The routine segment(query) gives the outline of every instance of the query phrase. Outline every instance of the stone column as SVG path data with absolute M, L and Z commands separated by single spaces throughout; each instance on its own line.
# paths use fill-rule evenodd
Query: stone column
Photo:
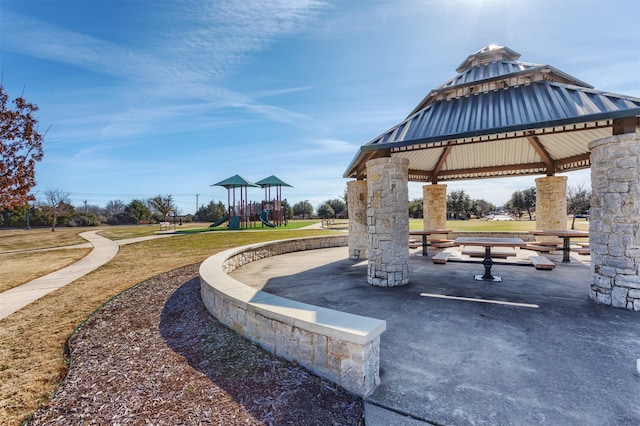
M 347 198 L 349 222 L 349 234 L 348 238 L 349 256 L 350 259 L 367 259 L 368 236 L 367 219 L 367 181 L 363 180 L 347 181 Z
M 536 185 L 536 230 L 554 230 L 567 228 L 567 204 L 566 200 L 567 176 L 548 176 L 535 179 Z M 537 241 L 557 241 L 558 237 L 536 236 Z
M 409 234 L 408 203 L 408 159 L 386 157 L 367 161 L 367 177 L 368 199 L 367 211 L 368 231 L 368 272 L 367 281 L 370 285 L 392 287 L 408 284 Z
M 447 185 L 440 184 L 424 185 L 423 188 L 423 229 L 446 229 L 446 191 Z
M 591 270 L 589 297 L 595 302 L 636 311 L 640 311 L 640 133 L 628 133 L 590 142 L 592 194 L 589 227 L 590 236 Z

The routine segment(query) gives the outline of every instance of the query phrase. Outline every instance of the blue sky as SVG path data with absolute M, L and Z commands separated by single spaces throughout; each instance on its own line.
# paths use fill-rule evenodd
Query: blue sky
M 194 213 L 197 193 L 200 206 L 212 200 L 227 202 L 226 189 L 209 185 L 237 174 L 255 182 L 274 174 L 294 187 L 283 189 L 283 196 L 293 203 L 307 199 L 316 207 L 324 200 L 343 196 L 347 181 L 341 177 L 359 147 L 405 118 L 429 91 L 453 77 L 457 66 L 470 54 L 491 43 L 506 46 L 522 54 L 520 61 L 551 65 L 601 90 L 640 97 L 640 3 L 636 0 L 374 0 L 324 1 L 308 0 L 178 1 L 108 0 L 62 1 L 0 0 L 0 66 L 3 84 L 11 98 L 22 95 L 39 106 L 40 131 L 46 131 L 44 160 L 36 166 L 37 192 L 57 187 L 70 193 L 73 205 L 96 204 L 172 193 L 182 213 Z M 448 182 L 449 190 L 463 189 L 473 197 L 502 205 L 514 191 L 534 186 L 534 177 Z M 589 171 L 569 173 L 569 184 L 589 183 Z M 421 197 L 421 184 L 410 184 L 410 198 Z M 259 201 L 264 192 L 250 189 L 249 199 Z

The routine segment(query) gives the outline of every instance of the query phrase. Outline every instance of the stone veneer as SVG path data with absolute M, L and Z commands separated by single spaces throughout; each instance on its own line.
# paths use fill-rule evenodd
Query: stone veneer
M 640 133 L 634 133 L 614 136 L 594 141 L 588 145 L 591 152 L 591 168 L 592 194 L 589 227 L 590 237 L 591 267 L 590 298 L 599 303 L 636 311 L 640 310 Z
M 446 193 L 447 185 L 439 184 L 423 185 L 423 229 L 446 229 L 447 198 Z M 434 234 L 429 237 L 430 241 L 432 239 L 449 238 L 445 235 L 440 235 Z
M 230 277 L 228 273 L 247 263 L 268 257 L 291 252 L 343 246 L 347 246 L 347 235 L 304 238 L 249 245 L 224 251 L 208 258 L 200 265 L 201 296 L 206 309 L 224 324 L 278 356 L 298 364 L 360 396 L 367 396 L 379 382 L 379 357 L 380 335 L 386 328 L 386 321 L 341 312 L 291 300 L 254 289 Z
M 367 259 L 368 238 L 367 231 L 367 183 L 365 180 L 347 181 L 347 199 L 349 222 L 349 238 L 348 242 L 350 259 Z
M 386 157 L 367 161 L 367 177 L 368 199 L 367 210 L 368 232 L 368 264 L 367 283 L 376 286 L 391 287 L 409 284 L 408 266 L 409 254 L 408 181 L 408 171 L 409 159 Z
M 567 176 L 547 176 L 535 179 L 536 185 L 536 230 L 563 230 L 567 228 Z M 536 241 L 557 241 L 557 237 L 549 236 L 537 236 Z

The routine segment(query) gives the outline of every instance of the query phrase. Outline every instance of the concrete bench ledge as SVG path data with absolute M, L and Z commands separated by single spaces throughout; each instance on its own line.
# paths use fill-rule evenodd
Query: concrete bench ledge
M 296 251 L 343 246 L 347 246 L 347 237 L 341 235 L 284 240 L 250 245 L 228 250 L 209 257 L 200 265 L 200 274 L 202 299 L 208 311 L 223 323 L 269 351 L 290 361 L 297 362 L 315 373 L 332 381 L 353 393 L 362 396 L 368 395 L 379 382 L 379 354 L 380 334 L 386 329 L 386 321 L 342 312 L 295 301 L 254 289 L 230 277 L 228 273 L 247 263 L 272 256 Z

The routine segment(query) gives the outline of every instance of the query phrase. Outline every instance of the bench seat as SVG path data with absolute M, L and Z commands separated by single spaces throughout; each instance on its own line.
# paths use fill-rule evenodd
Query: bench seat
M 451 241 L 445 241 L 434 243 L 432 243 L 432 247 L 437 248 L 455 247 L 455 244 L 453 240 L 449 240 Z
M 492 250 L 491 255 L 492 258 L 504 258 L 516 256 L 516 251 L 498 251 Z M 462 253 L 463 255 L 467 255 L 471 257 L 484 257 L 485 253 L 484 250 L 480 251 L 481 250 L 463 250 Z
M 539 270 L 550 270 L 554 269 L 556 265 L 550 260 L 547 258 L 543 256 L 530 256 L 529 259 L 535 268 Z
M 590 251 L 589 247 L 583 247 L 579 248 L 570 250 L 573 251 L 579 254 L 584 255 L 590 255 Z
M 422 244 L 421 242 L 416 240 L 417 239 L 409 239 L 409 248 L 418 248 L 422 246 Z
M 534 251 L 543 252 L 549 252 L 558 250 L 559 249 L 555 246 L 545 245 L 540 245 L 536 243 L 537 244 L 526 244 L 525 249 Z
M 438 264 L 445 264 L 449 259 L 451 255 L 451 253 L 447 252 L 439 252 L 432 257 L 432 262 Z

